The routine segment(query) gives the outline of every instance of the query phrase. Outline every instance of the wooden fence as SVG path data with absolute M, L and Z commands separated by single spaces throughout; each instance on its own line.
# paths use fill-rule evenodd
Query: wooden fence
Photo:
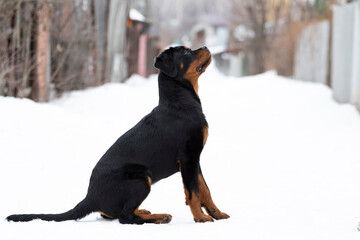
M 342 6 L 333 5 L 333 16 L 331 21 L 325 21 L 313 23 L 303 29 L 298 42 L 295 57 L 295 62 L 294 73 L 295 78 L 303 80 L 323 83 L 328 85 L 332 88 L 334 99 L 341 103 L 350 103 L 355 105 L 360 109 L 360 1 L 356 1 Z

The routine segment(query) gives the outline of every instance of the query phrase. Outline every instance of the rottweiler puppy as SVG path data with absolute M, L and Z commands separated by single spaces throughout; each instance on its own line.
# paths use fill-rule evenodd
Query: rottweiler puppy
M 218 209 L 212 200 L 209 189 L 205 182 L 200 166 L 200 155 L 208 136 L 208 125 L 204 115 L 198 93 L 198 78 L 206 70 L 212 59 L 210 51 L 205 47 L 195 50 L 184 47 L 171 47 L 164 51 L 156 58 L 154 66 L 159 70 L 158 80 L 159 90 L 159 104 L 135 126 L 119 138 L 105 153 L 93 169 L 86 197 L 71 210 L 60 214 L 32 214 L 12 215 L 7 217 L 7 221 L 30 221 L 34 219 L 39 219 L 49 221 L 63 221 L 80 219 L 93 212 L 99 212 L 104 218 L 117 219 L 122 223 L 132 224 L 155 223 L 169 223 L 173 217 L 168 214 L 152 214 L 146 210 L 138 209 L 141 204 L 150 192 L 151 185 L 180 171 L 182 176 L 186 200 L 192 212 L 195 222 L 208 222 L 214 219 L 225 219 L 230 217 Z M 202 207 L 207 211 L 208 215 L 202 211 Z

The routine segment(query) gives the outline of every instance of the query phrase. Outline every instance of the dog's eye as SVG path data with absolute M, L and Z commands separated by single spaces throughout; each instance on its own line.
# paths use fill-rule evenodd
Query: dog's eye
M 201 66 L 197 67 L 196 71 L 197 69 L 197 72 L 200 72 L 202 70 L 203 66 L 204 65 L 199 65 Z

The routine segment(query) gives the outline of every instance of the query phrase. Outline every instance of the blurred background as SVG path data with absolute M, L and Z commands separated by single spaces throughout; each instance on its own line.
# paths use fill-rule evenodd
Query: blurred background
M 360 105 L 360 34 L 359 1 L 342 0 L 174 0 L 62 0 L 0 0 L 0 95 L 31 99 L 41 102 L 46 102 L 61 95 L 65 91 L 81 89 L 110 82 L 125 82 L 133 73 L 146 77 L 156 72 L 153 63 L 154 57 L 162 50 L 171 45 L 184 45 L 195 48 L 205 45 L 212 51 L 217 69 L 224 74 L 238 77 L 257 74 L 273 69 L 277 70 L 278 74 L 306 81 L 318 82 L 328 85 L 333 89 L 335 100 Z

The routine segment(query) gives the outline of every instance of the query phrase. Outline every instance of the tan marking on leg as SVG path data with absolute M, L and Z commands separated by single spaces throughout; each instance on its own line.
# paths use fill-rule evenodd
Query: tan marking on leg
M 167 214 L 150 214 L 146 213 L 144 214 L 142 210 L 140 210 L 137 208 L 134 212 L 135 215 L 141 218 L 146 222 L 148 223 L 152 223 L 159 224 L 168 223 L 171 221 L 172 217 L 171 215 Z
M 207 140 L 208 136 L 208 131 L 209 127 L 207 126 L 205 126 L 203 130 L 203 146 L 204 146 Z
M 200 202 L 199 195 L 194 192 L 191 193 L 191 197 L 190 194 L 190 192 L 184 187 L 186 199 L 187 206 L 188 204 L 193 215 L 195 222 L 213 222 L 213 218 L 203 213 Z
M 154 223 L 159 224 L 164 223 L 168 223 L 171 221 L 172 217 L 171 215 L 167 214 L 151 214 L 150 211 L 145 210 L 143 209 L 139 209 L 139 208 L 141 204 L 135 209 L 134 214 L 137 216 L 143 219 L 145 222 L 150 223 Z M 148 183 L 150 189 L 152 181 L 150 177 L 148 177 Z
M 179 160 L 177 160 L 178 168 L 179 166 L 179 170 L 181 173 L 181 161 Z
M 202 207 L 203 205 L 205 209 L 208 214 L 214 218 L 218 220 L 221 219 L 225 219 L 229 218 L 229 215 L 220 211 L 214 203 L 211 196 L 210 192 L 202 175 L 203 174 L 199 174 L 199 188 L 200 202 Z
M 151 214 L 151 212 L 147 210 L 143 209 L 139 209 L 138 211 L 140 215 L 141 214 L 143 215 L 146 214 L 144 215 Z
M 98 211 L 100 214 L 110 219 L 115 219 L 115 218 L 101 211 Z
M 148 177 L 148 184 L 151 189 L 151 187 L 152 181 L 150 177 Z

